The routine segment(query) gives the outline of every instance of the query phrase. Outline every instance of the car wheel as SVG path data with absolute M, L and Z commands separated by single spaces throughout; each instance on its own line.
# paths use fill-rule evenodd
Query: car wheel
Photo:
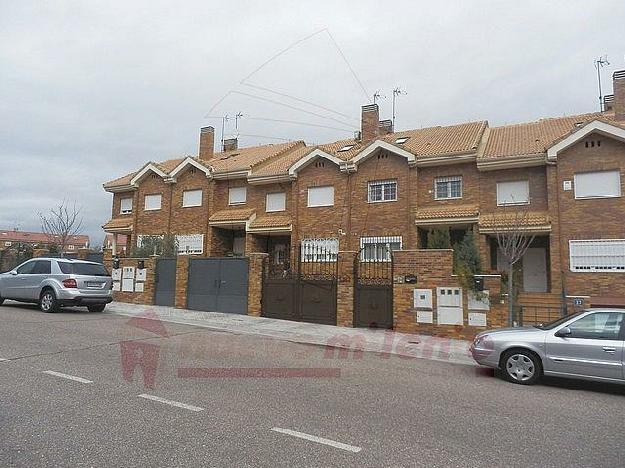
M 1 297 L 0 298 L 0 306 L 3 304 L 5 299 Z
M 51 313 L 58 311 L 59 307 L 54 291 L 50 289 L 47 289 L 42 292 L 40 296 L 39 307 L 42 312 Z
M 542 365 L 540 360 L 536 354 L 530 351 L 522 350 L 511 350 L 504 354 L 501 361 L 502 365 L 501 369 L 506 379 L 511 382 L 524 385 L 531 385 L 537 382 L 540 378 L 542 374 Z
M 100 312 L 104 311 L 105 307 L 105 305 L 103 304 L 100 304 L 96 305 L 92 305 L 87 307 L 88 311 L 91 312 Z

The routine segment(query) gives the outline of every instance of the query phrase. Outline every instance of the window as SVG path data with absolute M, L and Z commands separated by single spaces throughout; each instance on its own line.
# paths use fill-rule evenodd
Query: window
M 133 198 L 122 198 L 120 202 L 120 213 L 123 214 L 128 214 L 132 212 L 133 202 Z
M 202 190 L 189 190 L 187 191 L 183 191 L 183 196 L 182 207 L 197 207 L 202 205 Z
M 336 262 L 338 254 L 339 242 L 337 238 L 330 238 L 326 239 L 303 239 L 301 243 L 301 261 L 306 263 L 317 262 Z
M 268 193 L 266 196 L 266 212 L 284 211 L 286 207 L 286 194 L 283 192 L 279 193 Z
M 60 262 L 59 260 L 58 265 L 63 274 L 72 274 L 94 276 L 110 276 L 103 264 L 89 263 L 80 263 Z
M 161 209 L 161 205 L 162 195 L 160 194 L 153 194 L 151 195 L 146 195 L 144 201 L 144 210 L 146 211 L 155 210 L 159 210 Z
M 371 202 L 397 201 L 397 181 L 391 180 L 393 181 L 379 181 L 369 182 L 368 187 L 368 201 Z
M 230 187 L 229 190 L 229 204 L 231 205 L 238 204 L 242 204 L 246 203 L 246 195 L 247 191 L 246 187 Z
M 598 198 L 621 197 L 621 179 L 619 170 L 613 170 L 611 171 L 603 171 L 580 173 L 574 175 L 574 190 L 576 199 L 593 198 Z
M 34 266 L 31 272 L 31 274 L 51 274 L 51 262 L 48 260 L 40 260 L 36 261 Z
M 391 251 L 401 250 L 402 246 L 402 236 L 385 236 L 383 237 L 363 237 L 360 239 L 361 255 L 361 261 L 366 262 L 387 262 L 391 261 Z
M 31 261 L 31 262 L 26 263 L 18 268 L 17 271 L 18 274 L 31 274 L 33 269 L 34 268 L 36 263 L 35 261 Z
M 625 239 L 619 239 L 615 240 L 609 239 L 600 239 L 596 240 L 569 240 L 570 258 L 570 270 L 574 272 L 625 272 Z
M 334 186 L 325 186 L 323 187 L 308 187 L 308 207 L 334 206 Z
M 401 138 L 397 138 L 395 141 L 396 144 L 404 144 L 407 140 L 408 142 L 409 137 L 399 137 Z
M 435 178 L 434 185 L 435 195 L 435 199 L 439 200 L 444 199 L 457 199 L 462 198 L 462 176 L 451 176 L 449 177 L 441 177 Z
M 587 315 L 572 323 L 568 327 L 571 331 L 570 338 L 592 339 L 611 340 L 618 340 L 621 326 L 624 314 L 619 312 L 600 312 Z
M 69 246 L 68 244 L 68 250 L 74 250 L 75 248 L 75 246 L 70 244 Z
M 343 152 L 348 151 L 354 147 L 356 145 L 352 144 L 349 144 L 342 147 L 337 151 L 339 152 Z
M 204 234 L 196 234 L 192 235 L 176 235 L 177 246 L 177 250 L 178 254 L 202 254 L 203 252 Z
M 5 247 L 6 245 L 7 247 L 12 245 L 12 242 L 10 241 L 5 241 L 4 243 Z
M 500 206 L 522 204 L 529 204 L 529 181 L 525 180 L 521 181 L 497 182 L 497 205 Z

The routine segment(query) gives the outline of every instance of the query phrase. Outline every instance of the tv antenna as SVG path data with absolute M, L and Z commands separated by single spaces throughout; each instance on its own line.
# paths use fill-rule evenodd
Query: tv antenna
M 600 112 L 603 112 L 604 108 L 603 103 L 602 89 L 601 80 L 601 75 L 600 70 L 605 66 L 610 65 L 608 60 L 607 55 L 598 58 L 594 63 L 595 67 L 597 70 L 598 87 L 599 93 L 599 104 Z
M 393 93 L 392 104 L 392 116 L 393 128 L 395 131 L 395 127 L 396 111 L 395 113 L 396 105 L 396 100 L 398 96 L 403 95 L 407 95 L 407 92 L 403 91 L 400 87 L 396 87 L 392 92 Z
M 373 94 L 373 101 L 375 105 L 379 99 L 385 99 L 386 97 L 385 95 L 381 95 L 380 93 L 380 89 Z
M 235 129 L 238 133 L 238 123 L 239 119 L 240 119 L 245 115 L 241 112 L 238 112 L 235 117 Z
M 220 119 L 222 120 L 221 137 L 221 146 L 222 152 L 224 149 L 224 141 L 225 125 L 228 120 L 229 122 L 229 118 L 228 114 L 226 114 Z

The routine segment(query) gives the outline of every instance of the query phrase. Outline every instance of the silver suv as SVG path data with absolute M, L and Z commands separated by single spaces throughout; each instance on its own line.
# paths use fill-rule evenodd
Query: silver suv
M 44 312 L 57 312 L 61 306 L 86 306 L 90 312 L 100 312 L 104 310 L 106 304 L 112 301 L 112 279 L 103 264 L 79 260 L 52 258 L 36 258 L 23 263 L 9 272 L 0 274 L 0 305 L 6 299 L 39 304 L 40 309 Z

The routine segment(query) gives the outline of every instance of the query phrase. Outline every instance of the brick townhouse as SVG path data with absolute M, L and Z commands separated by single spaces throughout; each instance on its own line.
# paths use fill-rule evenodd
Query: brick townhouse
M 225 140 L 222 152 L 214 152 L 214 128 L 201 128 L 198 156 L 145 164 L 141 169 L 104 184 L 104 190 L 113 193 L 112 219 L 103 226 L 107 233 L 127 235 L 129 247 L 140 242 L 143 235 L 176 234 L 181 254 L 217 256 L 267 252 L 273 265 L 287 265 L 318 245 L 333 252 L 362 250 L 363 259 L 379 260 L 386 254 L 385 245 L 397 250 L 426 248 L 427 231 L 441 227 L 449 228 L 453 240 L 459 240 L 469 228 L 476 232 L 485 271 L 492 273 L 504 269 L 494 234 L 506 224 L 506 215 L 511 209 L 527 211 L 523 228 L 537 236 L 522 261 L 522 284 L 525 292 L 589 296 L 615 304 L 625 303 L 625 202 L 622 196 L 625 165 L 625 70 L 613 74 L 613 94 L 604 99 L 605 112 L 544 119 L 529 123 L 492 127 L 485 121 L 394 132 L 390 121 L 380 121 L 377 104 L 362 107 L 361 131 L 356 138 L 311 147 L 300 141 L 238 149 L 236 139 Z
M 15 229 L 9 230 L 0 230 L 0 250 L 8 250 L 17 248 L 19 246 L 25 246 L 45 248 L 50 246 L 56 244 L 55 239 L 46 233 L 23 231 Z M 88 235 L 74 235 L 69 238 L 66 247 L 66 254 L 77 254 L 79 249 L 85 248 L 89 247 L 90 240 Z

